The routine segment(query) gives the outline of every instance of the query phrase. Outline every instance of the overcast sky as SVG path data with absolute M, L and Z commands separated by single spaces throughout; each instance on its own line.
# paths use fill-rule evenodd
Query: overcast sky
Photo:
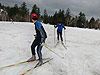
M 60 9 L 64 9 L 66 12 L 67 8 L 70 8 L 72 14 L 76 15 L 80 14 L 78 13 L 81 12 L 85 13 L 86 17 L 89 19 L 92 17 L 96 18 L 100 18 L 100 0 L 0 0 L 0 3 L 9 6 L 7 5 L 11 6 L 15 6 L 13 5 L 18 4 L 19 6 L 24 2 L 26 2 L 28 8 L 31 9 L 33 8 L 31 7 L 35 4 L 39 7 L 42 14 L 43 14 L 44 9 L 46 8 L 47 9 L 47 13 L 50 15 L 54 14 L 54 12 L 59 10 Z

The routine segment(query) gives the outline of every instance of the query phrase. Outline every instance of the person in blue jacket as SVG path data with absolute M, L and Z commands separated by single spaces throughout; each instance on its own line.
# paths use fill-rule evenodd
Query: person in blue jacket
M 57 39 L 59 43 L 59 36 L 60 34 L 61 41 L 63 44 L 62 32 L 63 28 L 66 29 L 64 25 L 64 23 L 63 25 L 61 21 L 58 21 L 60 22 L 56 25 L 53 26 L 56 28 L 58 27 L 57 32 Z
M 37 45 L 37 53 L 39 58 L 39 62 L 38 65 L 42 65 L 43 61 L 42 60 L 42 55 L 41 51 L 47 37 L 47 35 L 41 23 L 37 20 L 38 18 L 36 14 L 35 13 L 31 14 L 31 18 L 33 22 L 35 25 L 36 35 L 35 39 L 32 44 L 31 47 L 32 57 L 27 61 L 36 60 L 36 57 L 35 48 Z

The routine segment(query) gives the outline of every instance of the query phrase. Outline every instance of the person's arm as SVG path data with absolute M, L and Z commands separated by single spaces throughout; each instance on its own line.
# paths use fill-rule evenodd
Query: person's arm
M 47 37 L 46 33 L 42 25 L 39 30 L 40 31 L 41 39 L 41 43 L 45 43 L 45 40 Z
M 57 25 L 54 25 L 55 28 L 57 28 Z
M 64 30 L 66 29 L 65 26 L 63 26 Z
M 45 43 L 45 39 L 47 38 L 47 35 L 41 23 L 37 22 L 36 25 L 38 30 L 39 30 L 41 38 L 41 40 L 40 44 L 43 46 L 42 44 Z

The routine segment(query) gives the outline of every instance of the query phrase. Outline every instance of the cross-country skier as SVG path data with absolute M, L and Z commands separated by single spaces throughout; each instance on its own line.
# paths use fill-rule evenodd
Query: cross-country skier
M 63 43 L 62 32 L 63 28 L 66 29 L 64 25 L 64 23 L 63 25 L 61 21 L 58 21 L 60 22 L 56 25 L 53 26 L 56 28 L 58 27 L 57 32 L 57 39 L 59 43 L 59 36 L 60 34 L 61 42 L 62 43 Z
M 32 57 L 27 61 L 36 60 L 35 48 L 37 45 L 37 52 L 39 59 L 39 63 L 38 64 L 39 66 L 42 65 L 43 61 L 42 60 L 42 55 L 41 51 L 47 37 L 46 33 L 42 25 L 38 20 L 38 18 L 36 14 L 35 13 L 31 14 L 31 18 L 33 22 L 35 25 L 36 35 L 35 39 L 32 44 L 31 47 Z
M 13 19 L 10 19 L 11 23 L 14 24 Z

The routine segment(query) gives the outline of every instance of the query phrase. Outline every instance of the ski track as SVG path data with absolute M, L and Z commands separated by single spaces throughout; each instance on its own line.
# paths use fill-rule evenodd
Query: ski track
M 64 57 L 64 59 L 61 58 L 50 51 L 44 47 L 43 48 L 42 52 L 43 54 L 43 58 L 47 57 L 52 58 L 54 59 L 43 65 L 42 66 L 30 71 L 25 75 L 100 75 L 100 30 L 88 29 L 82 29 L 78 28 L 66 27 L 66 44 L 67 50 L 63 47 L 61 43 L 60 43 L 55 47 L 54 47 L 56 43 L 54 43 L 54 27 L 51 25 L 42 23 L 47 33 L 48 37 L 46 41 L 47 46 L 50 48 L 59 55 Z M 1 55 L 0 62 L 0 67 L 13 64 L 24 61 L 31 57 L 31 50 L 30 48 L 33 41 L 35 32 L 34 25 L 33 23 L 23 22 L 14 22 L 14 24 L 12 24 L 9 22 L 0 22 L 0 57 Z M 35 61 L 36 62 L 32 62 L 15 66 L 2 69 L 0 69 L 0 75 L 19 75 L 29 69 L 33 67 L 34 67 L 37 62 Z M 64 38 L 64 35 L 63 36 Z M 56 40 L 57 42 L 57 39 Z

